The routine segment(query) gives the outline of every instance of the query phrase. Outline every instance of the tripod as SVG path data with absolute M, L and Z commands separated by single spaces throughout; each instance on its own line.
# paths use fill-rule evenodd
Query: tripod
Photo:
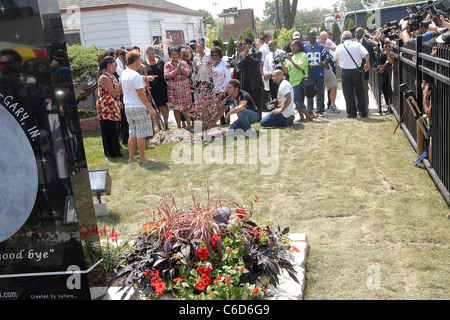
M 423 112 L 421 111 L 420 110 L 416 100 L 414 96 L 413 91 L 408 89 L 407 85 L 404 83 L 400 85 L 400 90 L 402 91 L 405 98 L 412 112 L 414 117 L 418 123 L 420 128 L 422 131 L 425 137 L 425 139 L 428 139 L 428 132 L 425 121 L 423 118 Z M 402 115 L 399 121 L 397 126 L 394 131 L 394 134 L 400 125 L 406 112 L 406 110 L 405 110 Z

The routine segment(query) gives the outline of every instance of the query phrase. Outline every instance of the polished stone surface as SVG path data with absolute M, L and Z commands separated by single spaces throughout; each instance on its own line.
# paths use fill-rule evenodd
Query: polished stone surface
M 90 299 L 88 280 L 102 280 L 102 273 L 86 272 L 101 259 L 100 246 L 84 148 L 59 8 L 57 0 L 9 0 L 0 2 L 0 124 L 1 130 L 9 130 L 0 134 L 1 145 L 9 145 L 0 149 L 0 162 L 1 166 L 0 191 L 6 192 L 6 197 L 0 196 L 0 290 L 9 294 L 0 296 L 5 299 Z

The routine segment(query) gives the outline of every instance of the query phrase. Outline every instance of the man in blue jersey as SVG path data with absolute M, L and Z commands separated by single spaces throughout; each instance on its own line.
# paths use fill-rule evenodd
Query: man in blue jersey
M 309 64 L 309 77 L 315 80 L 317 94 L 316 99 L 316 117 L 324 117 L 323 116 L 324 88 L 324 66 L 327 59 L 327 54 L 325 49 L 323 45 L 316 40 L 316 32 L 312 29 L 308 34 L 308 38 L 309 42 L 304 46 L 306 52 L 308 56 Z M 314 104 L 314 98 L 310 99 L 307 99 L 307 109 L 309 114 L 313 117 L 315 117 L 313 114 Z

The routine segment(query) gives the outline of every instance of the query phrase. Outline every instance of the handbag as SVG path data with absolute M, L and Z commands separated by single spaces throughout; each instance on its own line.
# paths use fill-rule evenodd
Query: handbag
M 304 90 L 305 96 L 309 99 L 313 99 L 317 94 L 317 92 L 315 84 L 315 80 L 306 76 L 302 79 L 300 85 Z M 304 75 L 306 75 L 305 74 L 304 70 L 302 70 Z
M 355 61 L 353 57 L 350 53 L 348 49 L 347 49 L 344 44 L 343 46 L 346 50 L 357 67 L 361 75 L 364 75 L 365 73 L 363 64 L 360 65 L 362 66 L 358 66 L 358 65 Z

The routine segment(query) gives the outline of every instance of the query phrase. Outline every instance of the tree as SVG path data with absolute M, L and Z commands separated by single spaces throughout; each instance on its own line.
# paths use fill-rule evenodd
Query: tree
M 292 41 L 293 37 L 294 29 L 289 29 L 289 30 L 285 28 L 281 28 L 279 31 L 277 38 L 277 43 L 280 48 L 284 47 L 288 42 Z
M 281 27 L 280 10 L 279 0 L 275 0 L 275 23 L 276 29 L 280 29 Z
M 227 46 L 227 55 L 228 57 L 232 57 L 234 54 L 236 50 L 235 41 L 231 33 L 229 39 Z
M 346 22 L 344 28 L 344 30 L 349 30 L 350 28 L 355 26 L 355 21 L 354 23 L 353 19 L 349 18 Z
M 246 37 L 250 38 L 254 41 L 255 40 L 255 36 L 249 27 L 248 29 L 247 27 L 246 32 Z
M 273 35 L 273 39 L 276 40 L 278 39 L 278 29 L 275 29 Z
M 305 30 L 305 35 L 308 36 L 308 34 L 311 29 L 311 25 L 309 24 L 308 24 Z
M 289 0 L 274 0 L 270 1 L 266 1 L 265 4 L 264 15 L 266 18 L 263 24 L 266 28 L 270 25 L 273 26 L 274 24 L 276 29 L 281 29 L 281 27 L 285 27 L 286 29 L 290 29 L 293 27 L 296 15 L 297 15 L 297 8 L 298 0 L 293 0 L 291 5 Z
M 340 44 L 341 40 L 341 32 L 338 24 L 336 23 L 338 22 L 333 22 L 332 27 L 332 40 L 336 45 Z
M 218 40 L 219 36 L 218 32 L 216 27 L 211 25 L 207 25 L 205 28 L 205 45 L 206 47 L 210 47 L 212 40 Z
M 207 25 L 216 26 L 216 23 L 211 13 L 203 9 L 199 9 L 198 11 L 205 14 L 202 19 L 203 26 L 206 27 Z
M 283 14 L 284 26 L 287 30 L 293 28 L 294 22 L 297 12 L 297 8 L 298 0 L 293 0 L 292 3 L 292 7 L 290 4 L 290 0 L 283 0 Z
M 93 47 L 85 48 L 76 44 L 67 47 L 72 76 L 75 85 L 81 86 L 82 90 L 81 94 L 77 98 L 77 104 L 87 98 L 90 94 L 96 90 L 97 86 L 97 82 L 98 60 L 98 55 L 106 50 L 102 48 L 94 46 Z
M 319 32 L 320 31 L 321 32 L 325 30 L 326 28 L 325 29 L 325 24 L 323 21 L 320 26 Z

